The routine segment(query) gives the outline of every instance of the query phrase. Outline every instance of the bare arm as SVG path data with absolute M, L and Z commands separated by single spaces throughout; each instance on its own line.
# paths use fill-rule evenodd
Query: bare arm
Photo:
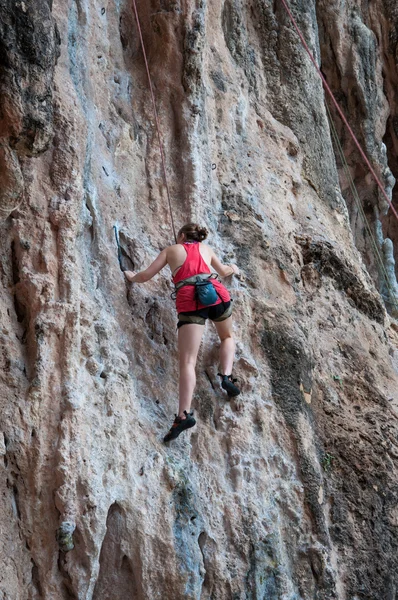
M 211 265 L 215 270 L 221 277 L 225 277 L 230 276 L 234 274 L 239 274 L 239 270 L 237 266 L 233 264 L 229 265 L 223 265 L 214 252 L 212 252 Z
M 167 265 L 167 259 L 166 250 L 163 250 L 147 269 L 138 273 L 135 273 L 131 271 L 124 271 L 125 276 L 128 281 L 132 283 L 143 283 L 148 281 L 154 277 L 157 273 Z

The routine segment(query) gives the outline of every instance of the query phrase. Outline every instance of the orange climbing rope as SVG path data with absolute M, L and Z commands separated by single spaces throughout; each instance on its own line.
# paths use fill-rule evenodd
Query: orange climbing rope
M 380 180 L 376 174 L 372 166 L 347 120 L 336 100 L 320 69 L 317 64 L 315 59 L 305 40 L 303 35 L 296 22 L 286 0 L 281 0 L 282 3 L 291 21 L 299 36 L 302 43 L 318 74 L 321 78 L 324 86 L 332 101 L 341 118 L 348 130 L 356 146 L 367 165 L 374 179 L 395 216 L 398 221 L 398 215 L 397 211 L 390 200 Z
M 164 153 L 159 121 L 154 94 L 153 88 L 146 52 L 141 29 L 140 21 L 136 4 L 136 0 L 133 0 L 133 6 L 142 49 L 146 69 L 148 78 L 150 91 L 151 95 L 155 118 L 160 151 L 164 177 L 169 207 L 171 221 L 174 237 L 177 244 L 177 238 L 172 209 L 170 193 L 167 177 Z

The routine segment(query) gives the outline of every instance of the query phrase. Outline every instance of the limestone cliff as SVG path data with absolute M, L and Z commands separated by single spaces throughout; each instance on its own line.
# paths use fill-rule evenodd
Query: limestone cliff
M 0 597 L 5 600 L 246 600 L 394 600 L 398 589 L 398 323 L 386 311 L 380 291 L 386 297 L 379 270 L 332 143 L 321 84 L 279 0 L 138 0 L 138 6 L 157 99 L 177 227 L 194 219 L 211 229 L 209 241 L 224 262 L 237 262 L 245 277 L 228 282 L 234 298 L 237 349 L 236 372 L 244 393 L 229 403 L 217 381 L 217 340 L 211 325 L 207 326 L 197 371 L 198 381 L 194 404 L 199 425 L 167 447 L 161 441 L 174 416 L 177 387 L 176 318 L 167 270 L 145 285 L 126 287 L 117 257 L 112 225 L 119 223 L 125 264 L 139 271 L 173 240 L 145 68 L 130 0 L 0 0 L 0 188 L 1 234 L 0 527 Z M 335 94 L 395 203 L 398 199 L 394 177 L 398 175 L 398 12 L 394 0 L 290 0 L 290 5 Z M 393 259 L 398 257 L 398 228 L 337 118 L 336 123 L 350 170 L 388 268 L 391 285 L 397 285 Z

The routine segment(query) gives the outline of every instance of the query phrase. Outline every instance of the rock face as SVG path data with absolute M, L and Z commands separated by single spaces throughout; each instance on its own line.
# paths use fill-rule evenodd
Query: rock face
M 266 0 L 139 0 L 138 5 L 158 105 L 176 226 L 195 219 L 211 229 L 210 243 L 225 262 L 237 262 L 245 277 L 228 282 L 233 296 L 237 350 L 235 370 L 243 395 L 229 402 L 217 382 L 217 339 L 211 324 L 207 326 L 197 368 L 198 382 L 194 400 L 198 425 L 167 448 L 162 442 L 177 406 L 176 318 L 167 271 L 146 284 L 126 287 L 118 262 L 112 226 L 118 222 L 125 265 L 140 271 L 173 239 L 146 74 L 131 2 L 78 0 L 1 1 L 0 77 L 1 340 L 0 453 L 2 457 L 0 523 L 0 597 L 9 600 L 299 599 L 394 600 L 398 589 L 398 323 L 387 314 L 379 291 L 386 295 L 375 255 L 352 200 L 340 158 L 335 159 L 322 87 L 280 3 Z M 395 203 L 394 176 L 398 176 L 397 81 L 398 14 L 394 1 L 354 2 L 290 0 L 290 5 L 328 80 Z M 339 123 L 335 121 L 349 165 L 395 291 L 398 229 Z
M 52 143 L 54 67 L 59 54 L 59 36 L 55 21 L 51 13 L 50 3 L 46 1 L 37 2 L 34 7 L 29 7 L 23 2 L 16 3 L 12 0 L 3 0 L 0 4 L 0 168 L 0 212 L 3 217 L 8 215 L 22 202 L 24 190 L 23 165 L 25 156 L 36 156 L 47 150 Z

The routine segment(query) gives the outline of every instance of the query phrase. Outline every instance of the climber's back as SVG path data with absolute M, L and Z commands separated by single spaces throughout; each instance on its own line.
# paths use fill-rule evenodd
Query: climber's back
M 174 283 L 201 273 L 210 273 L 210 267 L 212 260 L 212 254 L 214 254 L 210 247 L 197 241 L 187 241 L 171 246 L 167 250 L 167 261 L 172 272 Z

